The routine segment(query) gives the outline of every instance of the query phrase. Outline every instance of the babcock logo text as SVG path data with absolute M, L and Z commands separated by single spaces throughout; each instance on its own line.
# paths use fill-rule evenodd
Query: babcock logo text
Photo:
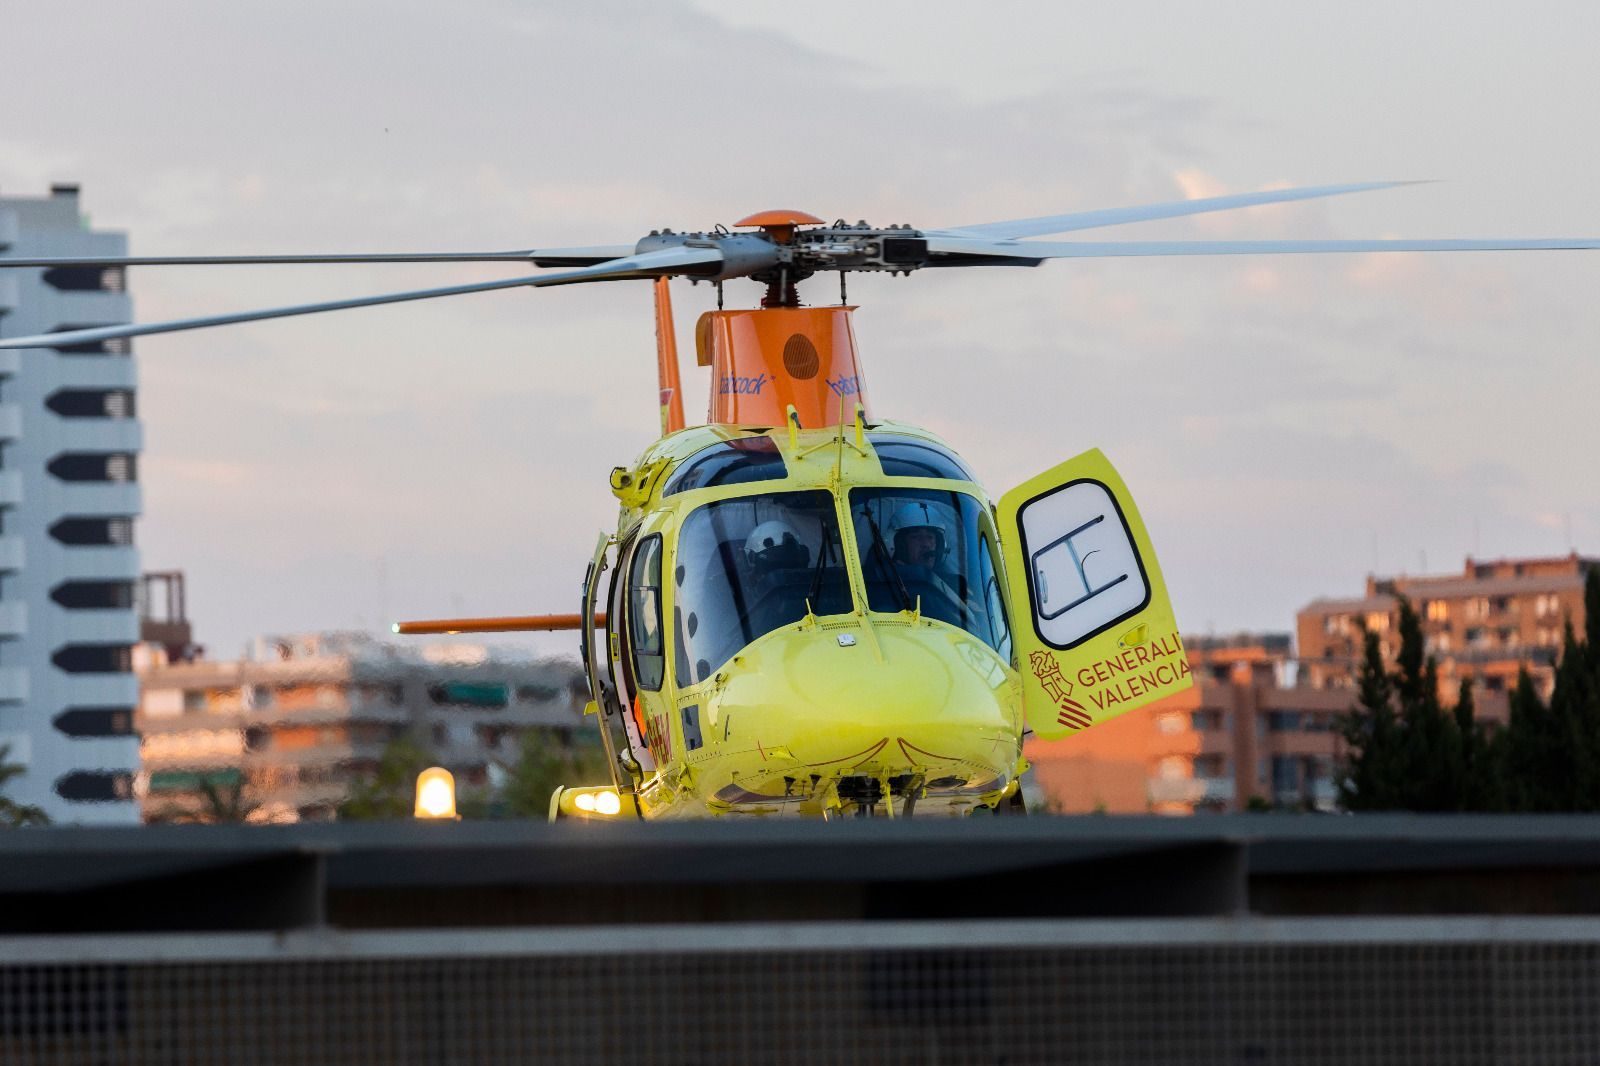
M 835 396 L 841 397 L 860 394 L 859 376 L 842 376 L 836 379 L 827 379 L 827 385 Z
M 719 379 L 719 393 L 725 395 L 729 394 L 746 395 L 760 395 L 765 385 L 773 379 L 765 373 L 755 376 L 726 375 Z

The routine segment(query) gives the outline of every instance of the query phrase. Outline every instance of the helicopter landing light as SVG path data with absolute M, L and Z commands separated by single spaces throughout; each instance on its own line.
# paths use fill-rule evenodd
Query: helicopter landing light
M 618 816 L 635 817 L 639 815 L 637 802 L 631 795 L 625 798 L 615 788 L 601 787 L 559 788 L 552 799 L 551 820 L 561 817 L 577 817 L 581 819 L 600 818 L 613 818 Z

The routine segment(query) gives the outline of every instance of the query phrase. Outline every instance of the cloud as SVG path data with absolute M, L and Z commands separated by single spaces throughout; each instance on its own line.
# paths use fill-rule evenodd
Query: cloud
M 981 90 L 959 64 L 872 60 L 873 48 L 679 4 L 571 5 L 488 2 L 450 11 L 420 2 L 223 6 L 178 0 L 159 18 L 113 5 L 87 20 L 56 4 L 10 11 L 0 98 L 31 103 L 8 111 L 0 189 L 18 194 L 77 177 L 98 223 L 123 229 L 146 252 L 460 249 L 631 242 L 652 228 L 698 229 L 782 204 L 834 217 L 939 226 L 1322 181 L 1414 162 L 1374 155 L 1331 125 L 1281 124 L 1258 95 L 1115 60 L 1064 63 L 1059 26 L 1022 26 L 1006 45 L 1052 73 L 1012 96 Z M 877 413 L 924 423 L 947 435 L 999 490 L 1094 444 L 1123 464 L 1146 511 L 1174 535 L 1160 542 L 1173 585 L 1224 628 L 1287 618 L 1299 598 L 1344 587 L 1372 565 L 1372 532 L 1403 559 L 1421 542 L 1437 560 L 1464 546 L 1472 515 L 1507 550 L 1547 533 L 1526 515 L 1590 507 L 1577 456 L 1600 454 L 1600 433 L 1583 400 L 1600 392 L 1591 268 L 1576 260 L 1299 259 L 1059 262 L 1034 270 L 930 270 L 908 278 L 852 277 L 850 287 Z M 259 629 L 347 623 L 353 600 L 376 597 L 375 558 L 422 613 L 510 598 L 542 610 L 569 603 L 596 529 L 615 520 L 606 474 L 652 440 L 656 423 L 649 289 L 623 283 L 427 302 L 138 341 L 147 505 L 140 533 L 149 565 L 187 568 L 200 631 L 229 644 Z M 507 276 L 512 266 L 133 271 L 138 315 L 147 320 Z M 1228 213 L 1096 233 L 1135 237 L 1429 235 L 1417 191 Z M 681 343 L 715 293 L 675 284 Z M 82 81 L 82 69 L 118 70 L 117 92 Z M 70 34 L 77 59 L 67 70 L 49 44 Z M 757 286 L 732 282 L 729 305 L 749 306 Z M 693 412 L 707 373 L 684 368 Z M 832 300 L 834 279 L 814 279 L 802 293 Z

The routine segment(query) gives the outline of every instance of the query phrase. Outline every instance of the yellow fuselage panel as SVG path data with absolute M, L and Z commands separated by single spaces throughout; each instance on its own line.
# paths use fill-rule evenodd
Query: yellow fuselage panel
M 649 818 L 733 813 L 818 815 L 837 799 L 841 779 L 869 780 L 918 793 L 918 811 L 959 813 L 1013 785 L 1020 761 L 1022 718 L 1019 674 L 990 647 L 961 629 L 911 612 L 869 612 L 857 545 L 845 546 L 854 611 L 804 619 L 765 633 L 695 684 L 679 687 L 670 668 L 659 691 L 638 693 L 645 720 L 666 735 L 655 770 L 641 789 L 641 808 Z M 645 501 L 625 501 L 620 526 L 631 540 L 661 533 L 666 574 L 680 565 L 705 565 L 705 559 L 679 559 L 677 537 L 692 511 L 717 501 L 761 494 L 824 490 L 835 496 L 840 530 L 850 530 L 849 490 L 898 486 L 947 490 L 970 495 L 988 511 L 987 497 L 974 482 L 885 476 L 871 445 L 860 446 L 852 428 L 790 432 L 780 428 L 769 432 L 784 458 L 786 477 L 660 496 L 676 463 L 717 442 L 751 435 L 749 430 L 719 426 L 691 428 L 658 441 L 641 456 L 634 470 L 669 468 Z M 883 424 L 872 428 L 944 446 L 935 436 L 907 425 Z M 671 580 L 664 582 L 663 618 L 672 620 L 677 606 Z M 678 636 L 669 620 L 665 628 L 669 665 Z

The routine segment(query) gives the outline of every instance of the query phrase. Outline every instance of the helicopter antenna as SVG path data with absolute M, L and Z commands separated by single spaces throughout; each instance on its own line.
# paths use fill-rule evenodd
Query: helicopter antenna
M 839 400 L 839 411 L 836 461 L 832 477 L 833 484 L 837 485 L 842 478 L 842 467 L 845 444 L 845 398 L 842 391 Z

